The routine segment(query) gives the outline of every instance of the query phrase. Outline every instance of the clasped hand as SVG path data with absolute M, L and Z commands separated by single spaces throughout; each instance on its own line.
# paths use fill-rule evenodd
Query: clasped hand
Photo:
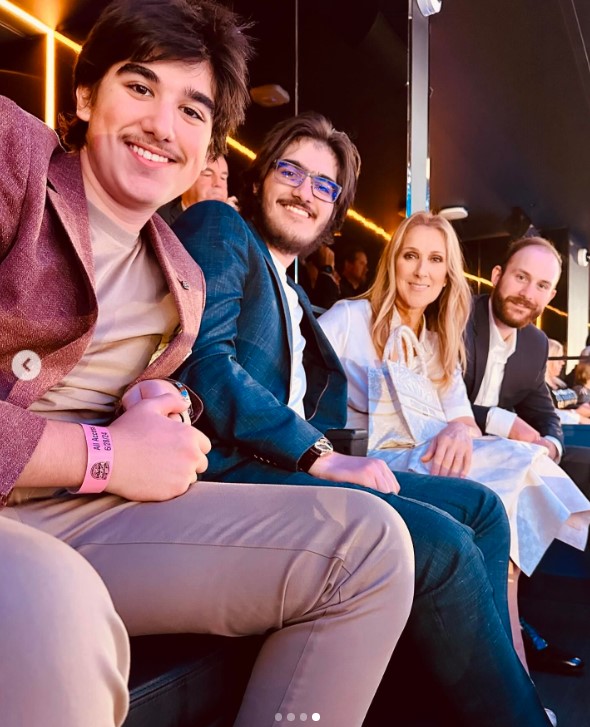
M 196 479 L 196 474 L 205 472 L 207 465 L 207 454 L 211 448 L 210 440 L 196 428 L 182 424 L 181 415 L 188 409 L 188 403 L 177 388 L 170 382 L 162 380 L 149 380 L 140 382 L 129 389 L 121 401 L 126 411 L 109 427 L 113 441 L 115 456 L 113 472 L 108 488 L 109 492 L 133 501 L 164 501 L 183 494 Z

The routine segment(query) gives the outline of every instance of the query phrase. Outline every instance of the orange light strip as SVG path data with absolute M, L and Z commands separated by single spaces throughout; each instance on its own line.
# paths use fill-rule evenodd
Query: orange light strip
M 51 29 L 46 25 L 36 18 L 7 0 L 0 0 L 0 9 L 4 10 L 9 14 L 15 17 L 41 33 L 46 33 Z
M 56 108 L 55 100 L 56 94 L 55 76 L 56 72 L 55 67 L 56 60 L 55 49 L 55 36 L 53 31 L 48 31 L 45 36 L 46 49 L 45 74 L 45 121 L 50 128 L 55 128 Z

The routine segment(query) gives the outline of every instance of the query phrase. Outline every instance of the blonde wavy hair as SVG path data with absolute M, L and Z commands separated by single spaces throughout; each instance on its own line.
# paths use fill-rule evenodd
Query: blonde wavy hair
M 443 375 L 440 382 L 444 388 L 449 385 L 458 363 L 465 369 L 466 357 L 463 334 L 470 313 L 472 297 L 470 289 L 464 275 L 464 261 L 458 238 L 451 224 L 440 215 L 418 211 L 403 222 L 386 245 L 378 264 L 374 283 L 362 297 L 369 301 L 372 312 L 371 337 L 379 356 L 383 355 L 384 348 L 390 333 L 390 326 L 397 295 L 395 268 L 399 254 L 409 232 L 418 227 L 432 228 L 440 231 L 445 241 L 447 272 L 447 282 L 440 295 L 425 310 L 426 327 L 438 334 Z

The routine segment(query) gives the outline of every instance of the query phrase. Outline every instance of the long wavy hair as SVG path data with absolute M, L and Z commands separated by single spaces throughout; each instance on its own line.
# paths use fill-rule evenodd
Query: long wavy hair
M 464 274 L 464 261 L 459 241 L 451 224 L 440 215 L 424 212 L 417 212 L 405 220 L 385 246 L 377 267 L 374 283 L 362 297 L 369 301 L 372 312 L 371 337 L 378 354 L 382 356 L 390 332 L 391 322 L 397 296 L 395 266 L 403 245 L 409 232 L 419 226 L 440 230 L 445 242 L 447 270 L 447 282 L 438 298 L 427 306 L 425 311 L 426 327 L 438 335 L 443 374 L 440 382 L 444 388 L 449 385 L 458 363 L 465 369 L 466 357 L 463 335 L 471 309 L 472 294 Z

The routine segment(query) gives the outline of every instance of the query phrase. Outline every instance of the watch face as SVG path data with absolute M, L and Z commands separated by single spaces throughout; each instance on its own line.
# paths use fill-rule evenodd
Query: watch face
M 322 437 L 313 445 L 313 449 L 315 449 L 320 456 L 330 453 L 334 451 L 333 447 L 330 441 L 326 438 Z

